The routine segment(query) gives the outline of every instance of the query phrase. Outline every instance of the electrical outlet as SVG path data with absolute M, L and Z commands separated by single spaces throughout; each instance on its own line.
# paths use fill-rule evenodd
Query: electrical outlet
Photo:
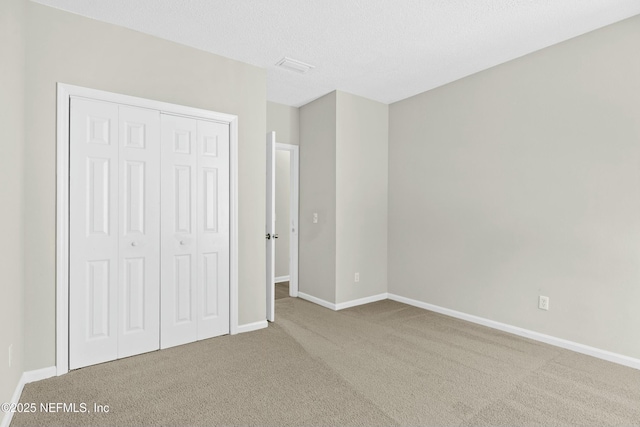
M 539 309 L 545 310 L 549 310 L 549 297 L 545 296 L 539 296 Z
M 10 344 L 8 348 L 8 366 L 11 367 L 12 365 L 12 346 L 14 345 Z
M 360 276 L 359 272 L 356 272 L 354 278 L 354 282 L 359 282 L 360 280 Z

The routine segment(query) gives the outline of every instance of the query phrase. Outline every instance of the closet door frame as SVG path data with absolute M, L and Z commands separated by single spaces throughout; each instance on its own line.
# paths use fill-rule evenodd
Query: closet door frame
M 69 110 L 71 97 L 84 98 L 155 110 L 165 113 L 197 119 L 211 120 L 229 125 L 229 158 L 229 208 L 230 212 L 229 237 L 230 276 L 229 281 L 229 326 L 231 335 L 238 333 L 238 117 L 233 115 L 108 92 L 66 84 L 57 83 L 57 145 L 56 200 L 56 375 L 63 375 L 69 371 L 69 216 L 69 178 L 70 166 L 69 162 L 70 148 Z

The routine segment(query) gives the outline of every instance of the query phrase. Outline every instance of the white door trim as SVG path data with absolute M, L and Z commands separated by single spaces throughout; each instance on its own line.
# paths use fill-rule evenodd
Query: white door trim
M 265 230 L 266 236 L 265 247 L 266 253 L 265 262 L 266 300 L 266 317 L 267 321 L 271 322 L 275 321 L 275 240 L 277 235 L 275 231 L 275 178 L 276 174 L 275 170 L 276 150 L 276 132 L 272 131 L 267 133 L 266 144 L 266 177 L 265 175 L 266 191 Z
M 138 107 L 157 110 L 164 113 L 225 123 L 229 125 L 230 135 L 230 293 L 230 334 L 238 334 L 238 205 L 238 116 L 140 98 L 65 84 L 57 83 L 57 167 L 56 198 L 56 372 L 59 376 L 69 371 L 69 287 L 69 110 L 70 98 L 74 96 Z
M 289 228 L 290 240 L 290 256 L 289 279 L 289 293 L 291 297 L 297 297 L 299 288 L 298 281 L 298 255 L 299 251 L 298 247 L 299 243 L 298 239 L 299 215 L 299 146 L 295 145 L 280 143 L 276 143 L 276 151 L 290 151 L 290 198 L 289 202 L 290 208 L 290 215 L 291 223 Z

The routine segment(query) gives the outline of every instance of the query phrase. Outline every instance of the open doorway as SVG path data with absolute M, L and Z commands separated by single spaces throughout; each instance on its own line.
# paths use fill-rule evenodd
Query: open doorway
M 270 132 L 267 136 L 267 306 L 267 320 L 275 321 L 275 299 L 298 296 L 298 207 L 299 185 L 299 147 L 295 145 L 277 143 L 275 132 Z
M 275 299 L 278 299 L 291 296 L 291 257 L 291 250 L 293 222 L 291 216 L 292 171 L 291 164 L 292 150 L 284 149 L 278 149 L 278 145 L 285 145 L 283 144 L 276 144 L 275 165 L 275 231 L 278 238 L 275 242 L 275 266 L 274 270 L 275 294 Z

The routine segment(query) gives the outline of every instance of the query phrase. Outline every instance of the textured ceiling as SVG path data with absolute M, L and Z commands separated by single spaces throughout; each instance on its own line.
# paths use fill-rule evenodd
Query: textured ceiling
M 337 89 L 386 103 L 394 102 L 640 13 L 640 0 L 134 0 L 36 0 L 40 3 L 125 27 L 262 67 L 267 69 L 267 97 L 271 101 L 298 107 L 331 91 Z M 284 55 L 316 66 L 308 74 L 301 74 L 276 68 L 275 64 Z

